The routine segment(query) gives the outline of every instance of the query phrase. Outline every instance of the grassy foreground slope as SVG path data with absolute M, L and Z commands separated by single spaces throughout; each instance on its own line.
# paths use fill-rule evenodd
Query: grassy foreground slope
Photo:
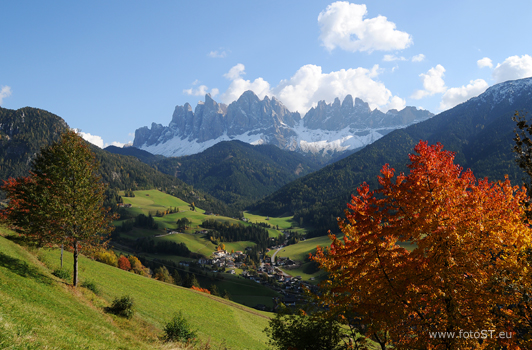
M 181 310 L 203 341 L 210 339 L 211 344 L 225 343 L 231 349 L 266 349 L 266 337 L 262 331 L 268 324 L 268 314 L 264 313 L 215 297 L 126 272 L 82 257 L 80 264 L 80 276 L 82 281 L 92 280 L 101 289 L 100 297 L 81 287 L 75 289 L 49 273 L 59 265 L 59 252 L 55 250 L 41 250 L 36 253 L 39 259 L 11 241 L 0 236 L 0 344 L 1 349 L 74 349 L 78 348 L 97 349 L 151 349 L 163 347 L 159 339 L 165 323 L 170 320 L 174 312 Z M 104 313 L 103 308 L 110 305 L 113 299 L 128 294 L 135 300 L 137 312 L 132 320 L 126 320 Z M 72 265 L 71 254 L 65 254 L 65 267 Z M 5 235 L 7 231 L 2 229 L 1 233 Z

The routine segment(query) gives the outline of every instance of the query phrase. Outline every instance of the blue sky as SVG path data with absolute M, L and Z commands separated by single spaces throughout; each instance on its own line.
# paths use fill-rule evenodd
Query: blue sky
M 208 91 L 216 101 L 229 103 L 249 88 L 260 96 L 275 96 L 291 110 L 303 113 L 320 100 L 331 102 L 348 94 L 361 98 L 380 110 L 416 106 L 438 113 L 481 93 L 498 82 L 532 76 L 532 40 L 529 33 L 532 20 L 532 1 L 425 1 L 375 0 L 368 2 L 292 1 L 28 1 L 0 1 L 0 107 L 15 109 L 28 106 L 47 110 L 64 118 L 70 127 L 81 129 L 87 139 L 101 146 L 132 141 L 135 129 L 155 122 L 168 125 L 175 106 L 190 102 L 194 108 Z

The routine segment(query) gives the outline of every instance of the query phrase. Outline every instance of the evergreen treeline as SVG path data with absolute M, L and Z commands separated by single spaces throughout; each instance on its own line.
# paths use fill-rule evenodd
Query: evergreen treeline
M 27 107 L 16 110 L 6 109 L 0 107 L 0 179 L 6 180 L 10 177 L 18 178 L 16 177 L 27 176 L 31 167 L 31 163 L 42 148 L 48 145 L 53 141 L 58 141 L 61 133 L 68 130 L 68 126 L 63 119 L 53 114 L 41 109 Z
M 105 208 L 106 207 L 110 208 L 112 213 L 115 213 L 119 211 L 119 207 L 118 205 L 124 202 L 122 198 L 119 194 L 117 189 L 110 188 L 108 187 L 104 193 L 105 199 L 103 204 Z
M 214 230 L 209 233 L 213 239 L 222 242 L 249 241 L 255 242 L 258 245 L 265 248 L 268 246 L 269 236 L 268 231 L 264 228 L 254 225 L 246 226 L 239 224 L 234 224 L 226 222 L 222 222 L 210 219 L 203 222 L 201 226 L 204 228 Z
M 153 230 L 158 230 L 158 225 L 153 218 L 151 214 L 147 216 L 143 214 L 139 214 L 133 219 L 129 219 L 122 221 L 121 225 L 115 228 L 121 232 L 129 232 L 135 227 Z
M 136 240 L 134 246 L 135 250 L 140 252 L 147 253 L 154 253 L 176 255 L 178 256 L 189 257 L 191 256 L 191 252 L 184 243 L 179 243 L 168 241 L 160 241 L 156 243 L 154 240 L 148 237 L 144 237 Z

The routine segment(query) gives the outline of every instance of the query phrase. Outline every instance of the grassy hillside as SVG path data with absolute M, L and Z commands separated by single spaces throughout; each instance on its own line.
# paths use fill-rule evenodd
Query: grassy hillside
M 160 230 L 154 230 L 135 228 L 129 233 L 120 233 L 121 237 L 129 238 L 133 240 L 140 237 L 152 237 L 156 243 L 163 241 L 169 241 L 177 243 L 184 243 L 190 251 L 208 257 L 216 250 L 216 245 L 211 242 L 205 234 L 193 234 L 197 230 L 201 230 L 200 224 L 205 220 L 213 218 L 220 221 L 228 221 L 233 224 L 250 225 L 237 219 L 220 216 L 205 215 L 202 209 L 197 207 L 195 212 L 190 210 L 190 205 L 180 199 L 161 192 L 157 190 L 148 190 L 144 191 L 134 191 L 136 197 L 123 197 L 124 203 L 131 204 L 131 208 L 125 209 L 129 215 L 133 215 L 154 213 L 158 210 L 163 211 L 169 208 L 177 207 L 180 212 L 153 218 L 159 225 Z M 220 281 L 197 276 L 201 285 L 206 288 L 215 283 L 220 291 L 227 290 L 235 302 L 251 306 L 262 304 L 273 308 L 272 297 L 279 296 L 276 292 L 255 282 L 227 274 L 223 274 L 224 279 Z M 156 259 L 170 261 L 177 263 L 184 260 L 191 260 L 190 258 L 171 255 L 139 253 L 134 253 L 150 260 Z M 176 221 L 185 217 L 192 222 L 189 228 L 180 234 L 165 235 L 164 228 L 177 229 Z M 244 251 L 248 247 L 253 247 L 257 243 L 249 241 L 238 241 L 234 242 L 224 242 L 227 251 Z M 267 222 L 264 217 L 255 216 L 253 222 Z M 274 229 L 269 229 L 271 236 L 278 236 L 280 232 Z M 189 273 L 184 266 L 180 272 Z M 283 226 L 289 227 L 291 225 L 285 224 Z M 282 218 L 279 222 L 286 220 Z
M 152 349 L 163 348 L 158 338 L 162 333 L 162 327 L 180 309 L 204 342 L 210 339 L 211 343 L 218 344 L 224 343 L 232 349 L 266 349 L 266 338 L 262 331 L 266 327 L 269 315 L 228 301 L 123 271 L 82 257 L 80 264 L 81 281 L 94 281 L 101 291 L 99 297 L 83 287 L 75 289 L 53 276 L 50 271 L 59 266 L 59 252 L 55 250 L 40 250 L 34 252 L 39 259 L 10 240 L 0 236 L 0 317 L 0 349 L 78 349 Z M 137 313 L 132 320 L 126 320 L 104 313 L 103 307 L 108 306 L 114 298 L 129 294 L 135 301 Z M 71 254 L 66 254 L 65 264 L 68 268 L 72 263 Z M 8 232 L 2 229 L 0 233 L 4 237 Z
M 177 229 L 176 221 L 182 218 L 186 218 L 191 221 L 189 228 L 184 230 L 185 234 L 169 235 L 155 238 L 156 241 L 161 240 L 166 240 L 178 243 L 185 243 L 192 252 L 201 254 L 207 257 L 211 255 L 216 248 L 216 246 L 202 235 L 193 233 L 201 228 L 202 222 L 208 219 L 214 218 L 221 221 L 228 221 L 234 224 L 238 224 L 248 225 L 240 220 L 221 216 L 217 216 L 205 215 L 203 209 L 196 207 L 195 211 L 191 211 L 189 203 L 185 202 L 178 198 L 161 192 L 157 190 L 147 190 L 143 191 L 135 191 L 135 197 L 123 197 L 124 203 L 133 205 L 126 209 L 127 214 L 132 216 L 140 214 L 153 215 L 158 211 L 163 211 L 169 208 L 178 207 L 179 213 L 168 214 L 163 217 L 153 217 L 161 230 L 159 232 L 151 230 L 136 228 L 130 233 L 122 233 L 125 237 L 134 238 L 164 234 L 163 229 Z M 256 243 L 245 241 L 237 242 L 224 242 L 227 250 L 243 251 L 247 247 L 252 247 Z

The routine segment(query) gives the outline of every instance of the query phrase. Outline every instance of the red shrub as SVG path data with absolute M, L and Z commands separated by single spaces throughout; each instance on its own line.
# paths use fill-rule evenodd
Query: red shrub
M 129 271 L 131 270 L 131 265 L 129 259 L 124 256 L 120 256 L 120 257 L 118 260 L 118 266 L 119 268 L 124 270 Z

